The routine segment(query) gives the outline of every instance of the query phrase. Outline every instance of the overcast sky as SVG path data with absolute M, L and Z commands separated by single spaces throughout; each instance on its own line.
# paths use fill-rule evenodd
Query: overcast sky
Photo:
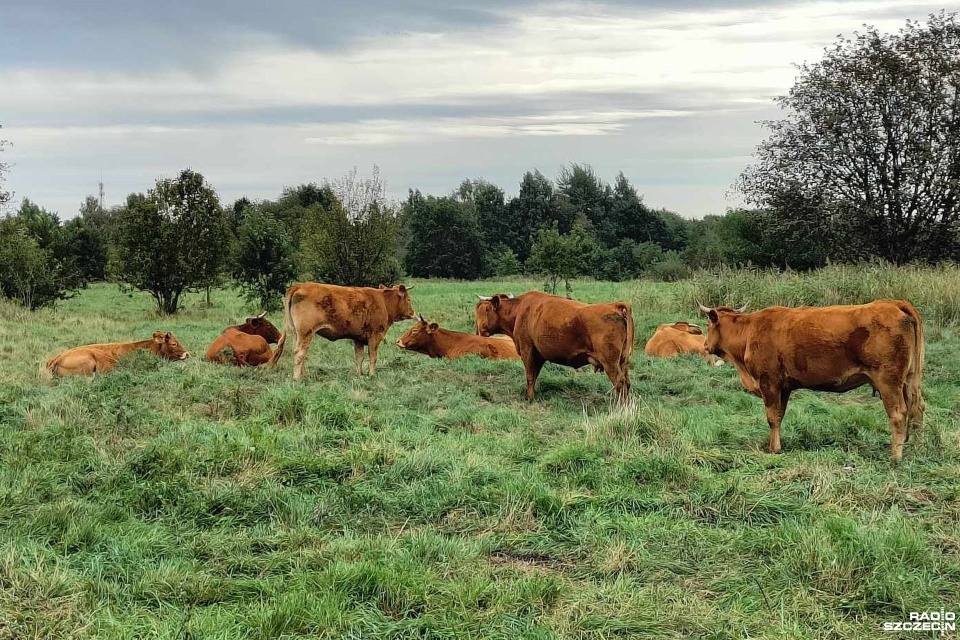
M 791 87 L 798 62 L 815 61 L 839 33 L 850 34 L 866 23 L 891 31 L 944 7 L 941 3 L 871 0 L 854 2 L 659 0 L 597 4 L 524 2 L 515 0 L 330 2 L 310 0 L 222 0 L 169 3 L 152 0 L 3 0 L 0 18 L 0 138 L 12 142 L 1 158 L 13 165 L 6 187 L 66 217 L 74 216 L 84 196 L 95 193 L 102 174 L 108 206 L 187 166 L 204 174 L 227 204 L 238 197 L 275 198 L 283 187 L 340 176 L 356 165 L 362 175 L 378 164 L 391 197 L 402 198 L 411 186 L 431 194 L 447 194 L 464 178 L 484 177 L 514 194 L 524 171 L 536 168 L 552 178 L 566 162 L 589 163 L 608 182 L 622 169 L 650 204 L 696 218 L 737 204 L 727 192 L 765 133 L 756 121 L 779 115 L 771 99 Z

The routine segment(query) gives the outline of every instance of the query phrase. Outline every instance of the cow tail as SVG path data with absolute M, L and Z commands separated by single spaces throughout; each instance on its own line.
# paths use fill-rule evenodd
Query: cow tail
M 909 303 L 905 302 L 898 305 L 900 309 L 914 320 L 914 327 L 915 347 L 907 378 L 908 394 L 907 399 L 910 399 L 915 406 L 908 405 L 908 414 L 918 415 L 921 420 L 925 409 L 925 404 L 921 392 L 922 373 L 925 357 L 925 346 L 924 331 L 922 319 L 916 308 Z
M 58 362 L 59 356 L 56 356 L 47 362 L 45 366 L 41 367 L 38 373 L 38 377 L 42 379 L 50 379 L 53 377 L 58 375 Z
M 286 337 L 286 332 L 283 332 L 280 337 L 276 347 L 273 352 L 269 361 L 262 366 L 266 368 L 273 368 L 283 354 Z
M 296 336 L 296 331 L 293 320 L 292 312 L 293 296 L 297 289 L 297 284 L 288 289 L 284 297 L 284 330 L 279 340 L 276 348 L 267 365 L 269 368 L 275 366 L 283 354 L 286 337 L 293 330 Z
M 631 306 L 627 303 L 617 303 L 619 311 L 625 322 L 625 330 L 624 344 L 620 356 L 620 363 L 621 369 L 627 376 L 629 369 L 630 361 L 634 348 L 634 323 Z

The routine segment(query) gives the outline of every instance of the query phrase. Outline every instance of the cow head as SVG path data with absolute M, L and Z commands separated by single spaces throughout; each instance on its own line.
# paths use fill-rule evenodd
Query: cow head
M 274 344 L 278 342 L 282 334 L 272 323 L 265 319 L 266 312 L 263 312 L 257 316 L 245 318 L 244 323 L 236 328 L 243 332 L 252 335 L 257 335 L 263 338 L 270 344 Z
M 432 336 L 439 327 L 438 323 L 427 323 L 421 314 L 418 321 L 399 338 L 396 344 L 399 348 L 414 351 L 418 351 L 426 348 L 432 339 Z
M 383 291 L 388 300 L 395 301 L 395 309 L 392 314 L 394 321 L 411 319 L 415 317 L 415 313 L 412 304 L 410 292 L 414 286 L 408 287 L 402 284 L 390 288 L 380 283 L 379 290 Z
M 702 329 L 697 325 L 691 324 L 687 322 L 683 321 L 672 323 L 672 327 L 676 330 L 694 335 L 703 335 Z
M 172 360 L 184 360 L 188 358 L 189 354 L 182 346 L 171 332 L 164 333 L 160 331 L 156 331 L 153 335 L 153 350 L 161 357 Z
M 500 312 L 502 301 L 515 298 L 512 294 L 499 294 L 487 297 L 478 295 L 479 301 L 475 309 L 475 318 L 476 334 L 484 337 L 488 337 L 496 333 L 505 333 L 501 318 Z
M 722 358 L 726 355 L 729 348 L 729 341 L 732 336 L 727 335 L 740 316 L 745 312 L 747 305 L 737 309 L 725 306 L 709 308 L 697 303 L 701 311 L 708 318 L 707 335 L 704 347 L 709 354 Z

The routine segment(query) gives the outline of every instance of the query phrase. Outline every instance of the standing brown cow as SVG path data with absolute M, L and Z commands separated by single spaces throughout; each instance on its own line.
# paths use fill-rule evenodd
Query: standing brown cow
M 46 369 L 55 376 L 103 373 L 113 370 L 121 357 L 138 350 L 146 350 L 159 357 L 171 360 L 183 360 L 189 357 L 189 353 L 185 350 L 172 333 L 156 331 L 151 339 L 137 342 L 95 344 L 77 347 L 61 352 L 47 362 Z
M 433 358 L 446 358 L 453 359 L 469 355 L 475 355 L 490 359 L 519 359 L 519 355 L 512 339 L 506 336 L 496 337 L 484 337 L 441 328 L 437 323 L 427 323 L 421 314 L 418 322 L 400 337 L 396 343 L 399 348 L 425 354 Z
M 631 307 L 626 301 L 592 305 L 538 292 L 528 292 L 516 298 L 501 294 L 481 299 L 475 310 L 476 328 L 479 335 L 488 336 L 495 333 L 504 333 L 513 338 L 526 371 L 526 398 L 533 400 L 536 380 L 545 362 L 577 368 L 590 364 L 606 373 L 616 390 L 621 404 L 628 401 L 630 388 L 629 373 L 630 359 L 633 351 L 634 327 Z
M 921 428 L 925 407 L 920 388 L 924 356 L 924 335 L 921 316 L 909 302 L 896 300 L 881 300 L 862 305 L 787 308 L 773 307 L 750 313 L 725 307 L 709 308 L 699 305 L 708 319 L 707 351 L 736 366 L 745 390 L 763 399 L 770 431 L 769 451 L 780 452 L 780 426 L 792 391 L 799 389 L 844 392 L 868 384 L 880 393 L 892 430 L 892 462 L 901 461 L 903 444 L 909 437 L 910 427 Z
M 239 366 L 262 366 L 271 367 L 281 356 L 284 348 L 285 336 L 270 322 L 265 317 L 266 311 L 257 316 L 245 318 L 244 323 L 224 330 L 209 347 L 205 355 L 206 361 Z M 278 344 L 275 351 L 270 349 L 270 344 Z
M 308 282 L 294 285 L 287 290 L 284 300 L 285 314 L 285 334 L 295 336 L 297 340 L 294 371 L 294 379 L 298 380 L 303 377 L 306 354 L 315 333 L 329 340 L 351 339 L 354 343 L 357 372 L 360 376 L 365 344 L 370 349 L 369 376 L 376 374 L 377 350 L 387 331 L 394 322 L 414 318 L 414 313 L 409 292 L 414 287 L 397 286 L 388 288 L 381 284 L 379 289 L 359 287 L 348 287 Z

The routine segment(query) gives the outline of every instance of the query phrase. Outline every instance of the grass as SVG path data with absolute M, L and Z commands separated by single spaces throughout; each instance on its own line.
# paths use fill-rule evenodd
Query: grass
M 888 465 L 889 428 L 879 400 L 862 390 L 838 396 L 801 391 L 787 412 L 781 456 L 762 452 L 767 430 L 760 401 L 743 392 L 732 367 L 713 368 L 693 357 L 658 362 L 642 355 L 642 342 L 660 322 L 696 318 L 688 301 L 699 284 L 576 283 L 575 295 L 589 301 L 628 299 L 634 306 L 638 341 L 632 374 L 636 403 L 626 412 L 614 407 L 606 376 L 548 366 L 540 379 L 536 403 L 523 401 L 523 370 L 517 362 L 437 361 L 392 346 L 407 322 L 391 329 L 376 379 L 355 377 L 351 344 L 314 340 L 305 383 L 293 384 L 290 353 L 274 371 L 241 370 L 202 363 L 199 357 L 220 330 L 251 313 L 230 291 L 218 291 L 209 310 L 197 295 L 177 318 L 156 318 L 148 298 L 99 284 L 57 308 L 32 314 L 0 305 L 0 638 L 732 638 L 876 638 L 883 621 L 904 620 L 910 611 L 956 607 L 960 599 L 960 341 L 955 322 L 929 322 L 925 385 L 927 424 L 896 469 Z M 196 357 L 183 364 L 134 355 L 109 375 L 49 382 L 38 376 L 38 365 L 60 349 L 91 342 L 144 338 L 157 329 L 172 330 Z M 452 329 L 470 330 L 475 293 L 522 292 L 540 282 L 505 283 L 418 282 L 413 294 L 416 310 Z

